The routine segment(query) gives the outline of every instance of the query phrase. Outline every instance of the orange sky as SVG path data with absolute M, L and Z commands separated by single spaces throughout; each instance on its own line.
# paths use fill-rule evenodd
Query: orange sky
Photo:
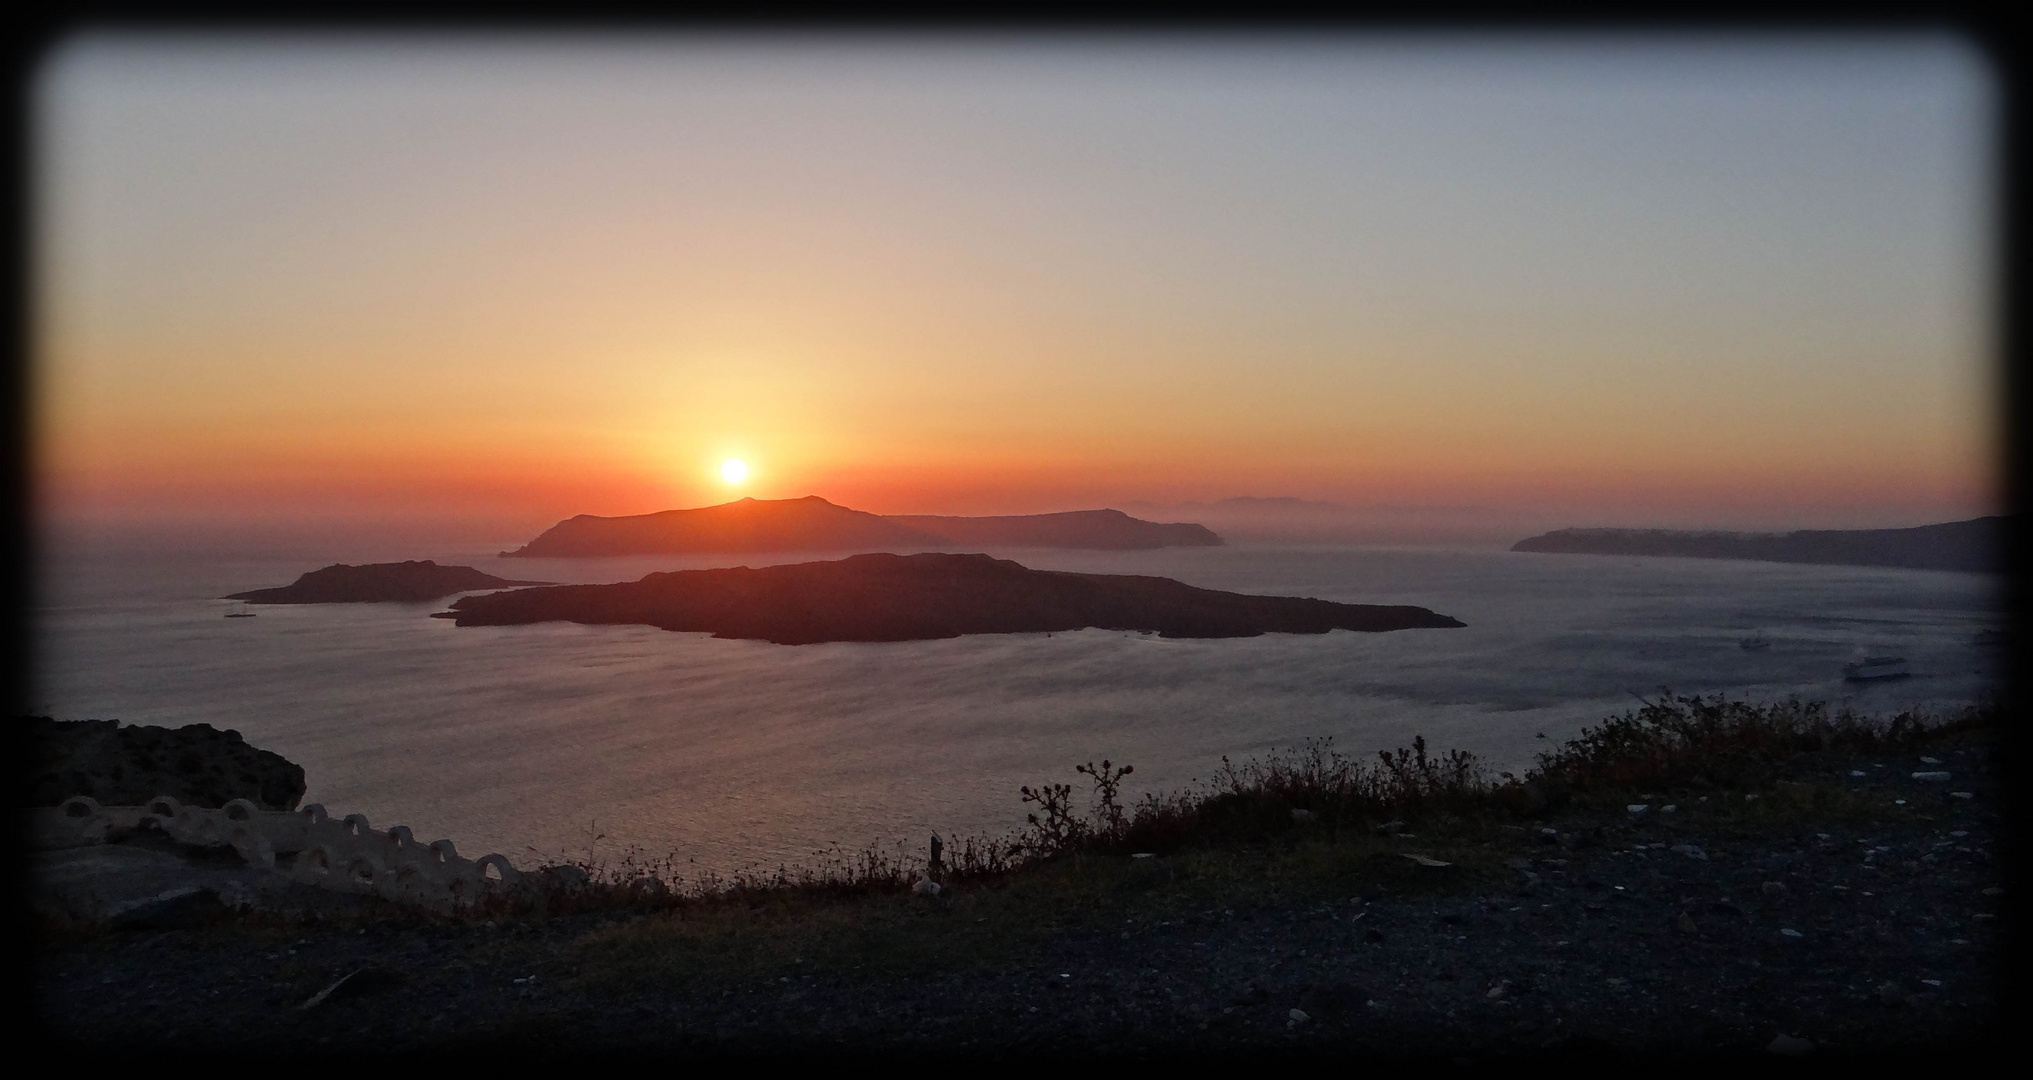
M 1205 40 L 1194 42 L 687 39 L 445 47 L 425 42 L 103 37 L 77 38 L 43 69 L 38 96 L 36 462 L 46 514 L 72 520 L 438 515 L 523 524 L 807 493 L 877 512 L 1026 512 L 1249 495 L 1568 512 L 1577 524 L 1900 526 L 1993 510 L 1997 425 L 1988 297 L 1990 77 L 1954 40 L 1550 46 Z M 716 477 L 728 456 L 753 467 L 743 486 Z

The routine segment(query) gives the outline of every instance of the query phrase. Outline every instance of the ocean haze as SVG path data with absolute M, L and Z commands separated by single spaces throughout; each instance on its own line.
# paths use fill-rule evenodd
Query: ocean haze
M 369 604 L 260 609 L 260 618 L 224 620 L 226 592 L 282 584 L 323 563 L 371 561 L 373 553 L 335 547 L 316 557 L 161 556 L 153 560 L 57 551 L 44 565 L 35 707 L 61 718 L 226 726 L 306 767 L 310 802 L 458 841 L 462 852 L 564 855 L 613 855 L 630 846 L 713 871 L 811 858 L 814 851 L 1013 829 L 1023 821 L 1017 785 L 1076 780 L 1071 765 L 1104 756 L 1136 765 L 1137 791 L 1186 786 L 1230 758 L 1323 736 L 1359 756 L 1425 735 L 1434 748 L 1463 747 L 1511 769 L 1556 741 L 1662 687 L 1763 698 L 1823 698 L 1881 712 L 1919 703 L 1945 709 L 1994 692 L 1997 663 L 1970 640 L 2003 619 L 1998 577 L 1923 571 L 1518 553 L 1474 549 L 1244 545 L 1140 552 L 990 551 L 1035 568 L 1164 575 L 1201 587 L 1362 603 L 1422 605 L 1460 617 L 1465 629 L 1175 642 L 1108 632 L 980 636 L 933 642 L 781 646 L 632 627 L 459 627 L 426 617 L 443 604 Z M 660 557 L 513 561 L 516 575 L 566 582 L 625 582 L 655 570 L 807 560 L 791 554 L 730 559 Z M 1860 650 L 1907 656 L 1915 677 L 1884 685 L 1843 684 L 1840 667 Z M 470 548 L 405 553 L 497 572 L 505 562 Z M 1738 639 L 1760 632 L 1775 643 L 1766 653 L 1741 650 Z

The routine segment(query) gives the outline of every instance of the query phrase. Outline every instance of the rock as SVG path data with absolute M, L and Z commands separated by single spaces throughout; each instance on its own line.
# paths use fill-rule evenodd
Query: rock
M 1670 850 L 1699 861 L 1707 861 L 1708 857 L 1702 848 L 1696 845 L 1685 843 L 1673 846 Z
M 1294 823 L 1299 824 L 1309 824 L 1316 820 L 1314 813 L 1306 809 L 1298 809 L 1296 808 L 1291 811 L 1291 818 Z
M 1304 1023 L 1311 1019 L 1308 1013 L 1296 1008 L 1288 1010 L 1288 1017 L 1294 1023 Z
M 289 890 L 291 883 L 271 871 L 239 866 L 195 863 L 173 852 L 119 844 L 110 844 L 36 853 L 30 865 L 31 907 L 41 917 L 82 924 L 149 925 L 186 922 L 224 909 L 221 895 L 244 897 L 254 891 Z
M 1783 883 L 1775 881 L 1766 881 L 1761 886 L 1761 891 L 1766 895 L 1783 895 L 1788 891 L 1786 886 Z
M 1951 779 L 1951 773 L 1946 771 L 1916 771 L 1911 774 L 1911 778 L 1918 781 L 1945 783 Z
M 1683 933 L 1694 933 L 1698 931 L 1698 925 L 1689 913 L 1682 910 L 1678 915 L 1676 922 L 1676 928 Z
M 1952 797 L 1962 799 L 1974 799 L 1974 793 L 1967 791 L 1957 791 L 1949 793 Z
M 1677 804 L 1667 804 L 1660 808 L 1660 814 L 1670 814 L 1677 812 Z
M 1644 814 L 1649 808 L 1649 804 L 1627 804 L 1627 812 L 1635 817 Z
M 912 888 L 913 894 L 924 897 L 938 897 L 942 891 L 940 884 L 927 878 L 918 881 Z
M 1402 820 L 1392 820 L 1374 827 L 1373 832 L 1380 835 L 1389 835 L 1397 833 L 1403 830 L 1406 823 Z
M 1377 929 L 1372 927 L 1364 931 L 1363 939 L 1365 943 L 1374 944 L 1381 944 L 1385 939 L 1384 935 Z
M 1778 932 L 1783 936 L 1790 939 L 1800 939 L 1805 936 L 1800 931 L 1789 928 L 1783 928 Z
M 1411 861 L 1422 868 L 1437 869 L 1450 867 L 1454 864 L 1418 854 L 1410 853 L 1401 853 L 1401 857 Z
M 1876 994 L 1881 1003 L 1887 1006 L 1897 1006 L 1905 1004 L 1908 1000 L 1908 996 L 1896 982 L 1888 981 L 1879 985 L 1876 989 Z
M 106 806 L 138 806 L 165 794 L 184 804 L 217 810 L 236 798 L 245 798 L 263 810 L 294 810 L 306 790 L 304 769 L 277 754 L 248 745 L 237 731 L 198 724 L 175 728 L 121 724 L 116 720 L 59 721 L 48 717 L 29 717 L 19 723 L 35 758 L 27 806 L 56 806 L 72 796 L 85 795 Z
M 1797 1057 L 1804 1056 L 1813 1052 L 1816 1045 L 1808 1040 L 1784 1034 L 1780 1034 L 1766 1046 L 1768 1052 L 1782 1056 Z

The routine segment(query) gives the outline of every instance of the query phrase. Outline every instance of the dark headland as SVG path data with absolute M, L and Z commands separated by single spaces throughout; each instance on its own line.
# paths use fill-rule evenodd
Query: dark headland
M 632 583 L 527 589 L 460 598 L 446 614 L 462 626 L 513 625 L 559 620 L 589 624 L 635 624 L 786 644 L 927 640 L 988 633 L 1032 633 L 1092 628 L 1150 631 L 1177 638 L 1252 637 L 1268 632 L 1319 634 L 1335 629 L 1370 631 L 1464 626 L 1457 620 L 1420 607 L 1354 605 L 1305 598 L 1254 596 L 1197 588 L 1167 578 L 1040 571 L 982 554 L 863 554 L 838 561 L 654 573 Z
M 991 546 L 1049 547 L 1117 550 L 1220 545 L 1222 539 L 1202 525 L 1147 522 L 1115 510 L 1092 510 L 1053 514 L 997 517 L 883 516 L 839 506 L 817 496 L 785 500 L 746 499 L 714 506 L 621 517 L 576 516 L 554 526 L 520 549 L 501 553 L 509 557 L 573 557 L 691 553 L 750 553 L 792 551 L 862 551 Z
M 430 601 L 465 591 L 518 586 L 547 585 L 551 582 L 506 580 L 465 566 L 440 566 L 431 560 L 359 565 L 337 564 L 305 573 L 289 586 L 248 591 L 229 595 L 223 598 L 259 604 L 290 604 Z
M 1629 529 L 1564 529 L 1519 541 L 1510 550 L 1529 552 L 1663 556 L 1979 572 L 2001 571 L 2007 518 L 1994 516 L 1905 529 L 1859 530 L 1806 530 L 1780 534 Z

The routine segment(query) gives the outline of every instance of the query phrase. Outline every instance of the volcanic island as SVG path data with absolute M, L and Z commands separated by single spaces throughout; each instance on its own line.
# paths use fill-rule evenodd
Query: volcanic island
M 222 599 L 239 600 L 252 604 L 307 604 L 330 603 L 412 602 L 432 601 L 461 592 L 519 586 L 542 586 L 551 582 L 507 580 L 466 566 L 442 566 L 431 560 L 359 565 L 337 564 L 302 574 L 292 585 L 230 594 Z
M 455 619 L 458 626 L 499 626 L 561 621 L 598 625 L 633 624 L 789 645 L 847 641 L 886 642 L 941 639 L 973 634 L 1054 632 L 1089 628 L 1152 632 L 1167 638 L 1225 638 L 1277 633 L 1320 634 L 1338 629 L 1373 632 L 1418 628 L 1459 628 L 1466 624 L 1422 607 L 1348 604 L 1308 598 L 1249 595 L 1199 588 L 1166 578 L 1035 570 L 983 554 L 870 554 L 834 561 L 652 573 L 633 583 L 530 588 L 463 597 L 433 617 Z

